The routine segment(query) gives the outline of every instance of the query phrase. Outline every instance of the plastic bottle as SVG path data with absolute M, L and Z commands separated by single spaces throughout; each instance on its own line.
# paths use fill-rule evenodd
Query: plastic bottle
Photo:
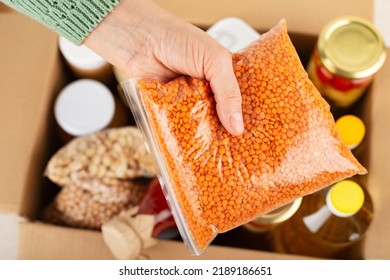
M 362 119 L 354 115 L 348 114 L 340 117 L 336 120 L 336 127 L 340 135 L 343 140 L 348 146 L 354 155 L 356 157 L 360 160 L 363 160 L 362 157 L 364 158 L 367 153 L 368 145 L 366 137 L 365 138 L 366 132 L 366 128 L 365 124 Z
M 356 251 L 356 255 L 351 255 L 355 245 L 359 243 L 364 237 L 373 217 L 373 204 L 369 193 L 357 183 L 351 180 L 344 180 L 333 185 L 318 192 L 303 198 L 301 206 L 293 217 L 275 230 L 273 244 L 273 249 L 278 252 L 303 255 L 324 258 L 331 258 L 340 259 L 347 258 L 358 259 L 363 257 Z
M 366 130 L 364 122 L 358 117 L 354 115 L 344 115 L 336 120 L 336 126 L 342 138 L 351 150 L 355 150 L 362 142 L 365 136 Z

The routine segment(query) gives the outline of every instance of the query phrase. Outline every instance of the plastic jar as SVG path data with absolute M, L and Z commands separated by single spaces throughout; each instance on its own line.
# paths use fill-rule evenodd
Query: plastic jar
M 108 127 L 115 127 L 126 126 L 128 119 L 128 115 L 126 110 L 120 106 L 109 89 L 103 84 L 97 81 L 89 79 L 82 79 L 71 83 L 63 88 L 55 100 L 54 111 L 55 118 L 58 125 L 58 133 L 61 140 L 66 143 L 74 137 L 90 134 L 101 130 Z
M 79 78 L 84 78 L 95 79 L 100 81 L 104 83 L 108 83 L 112 78 L 112 67 L 107 61 L 84 45 L 77 46 L 65 38 L 60 36 L 59 39 L 59 48 L 67 64 L 74 74 Z
M 358 100 L 366 90 L 373 80 L 375 73 L 380 69 L 384 62 L 386 57 L 386 48 L 382 37 L 378 29 L 370 21 L 356 17 L 343 17 L 334 20 L 328 23 L 321 32 L 311 58 L 308 65 L 307 70 L 309 77 L 324 97 L 333 107 L 346 108 L 350 106 Z

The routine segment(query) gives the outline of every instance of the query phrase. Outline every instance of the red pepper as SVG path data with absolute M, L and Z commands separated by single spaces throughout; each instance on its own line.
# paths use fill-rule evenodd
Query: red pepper
M 174 238 L 178 236 L 178 233 L 175 221 L 170 210 L 163 193 L 159 182 L 157 178 L 154 178 L 151 182 L 146 193 L 143 198 L 139 206 L 138 214 L 147 214 L 154 215 L 155 221 L 152 237 L 165 239 L 166 238 Z

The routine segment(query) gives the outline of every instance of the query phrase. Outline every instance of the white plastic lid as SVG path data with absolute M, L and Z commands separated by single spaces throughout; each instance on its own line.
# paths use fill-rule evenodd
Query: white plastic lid
M 240 50 L 245 47 L 252 42 L 260 38 L 260 34 L 245 22 L 238 18 L 232 17 L 220 20 L 216 23 L 207 30 L 207 33 L 215 39 L 220 43 L 226 48 L 232 52 L 236 52 Z
M 84 45 L 78 46 L 63 37 L 59 36 L 59 47 L 61 52 L 66 60 L 72 65 L 77 68 L 84 70 L 92 70 L 100 68 L 107 64 L 107 61 Z
M 112 120 L 115 112 L 115 104 L 113 96 L 109 89 L 103 84 L 97 81 L 88 79 L 81 79 L 67 85 L 59 94 L 55 102 L 54 112 L 56 121 L 63 130 L 69 134 L 75 136 L 80 136 L 96 132 L 108 126 Z

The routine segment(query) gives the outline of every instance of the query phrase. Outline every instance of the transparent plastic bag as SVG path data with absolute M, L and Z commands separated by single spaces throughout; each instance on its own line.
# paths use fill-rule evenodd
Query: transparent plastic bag
M 74 178 L 87 178 L 91 179 L 104 178 L 113 178 L 122 180 L 143 177 L 148 177 L 150 178 L 155 176 L 151 156 L 147 153 L 142 135 L 137 127 L 126 127 L 109 129 L 85 136 L 76 138 L 63 147 L 52 156 L 47 165 L 45 175 L 53 182 L 61 186 L 68 185 L 74 182 Z
M 102 225 L 123 211 L 139 205 L 146 192 L 150 180 L 119 180 L 110 178 L 88 179 L 79 178 L 70 184 L 63 187 L 53 201 L 43 212 L 43 220 L 51 223 L 81 228 L 92 229 L 99 230 Z
M 154 225 L 152 235 L 152 237 L 159 239 L 173 239 L 179 236 L 178 232 L 177 227 L 172 214 L 167 203 L 163 193 L 159 182 L 157 178 L 153 178 L 139 206 L 139 210 L 137 215 L 145 215 L 145 214 L 154 216 Z
M 227 231 L 308 194 L 312 193 L 346 177 L 367 172 L 354 157 L 337 132 L 329 106 L 308 78 L 287 32 L 286 22 L 282 20 L 278 25 L 238 53 L 233 54 L 233 64 L 242 95 L 245 132 L 237 137 L 230 135 L 222 126 L 217 116 L 213 94 L 207 81 L 188 77 L 180 77 L 165 84 L 151 80 L 130 80 L 123 84 L 129 103 L 138 110 L 133 112 L 155 159 L 157 173 L 183 239 L 193 254 L 198 255 L 204 251 L 217 234 Z

